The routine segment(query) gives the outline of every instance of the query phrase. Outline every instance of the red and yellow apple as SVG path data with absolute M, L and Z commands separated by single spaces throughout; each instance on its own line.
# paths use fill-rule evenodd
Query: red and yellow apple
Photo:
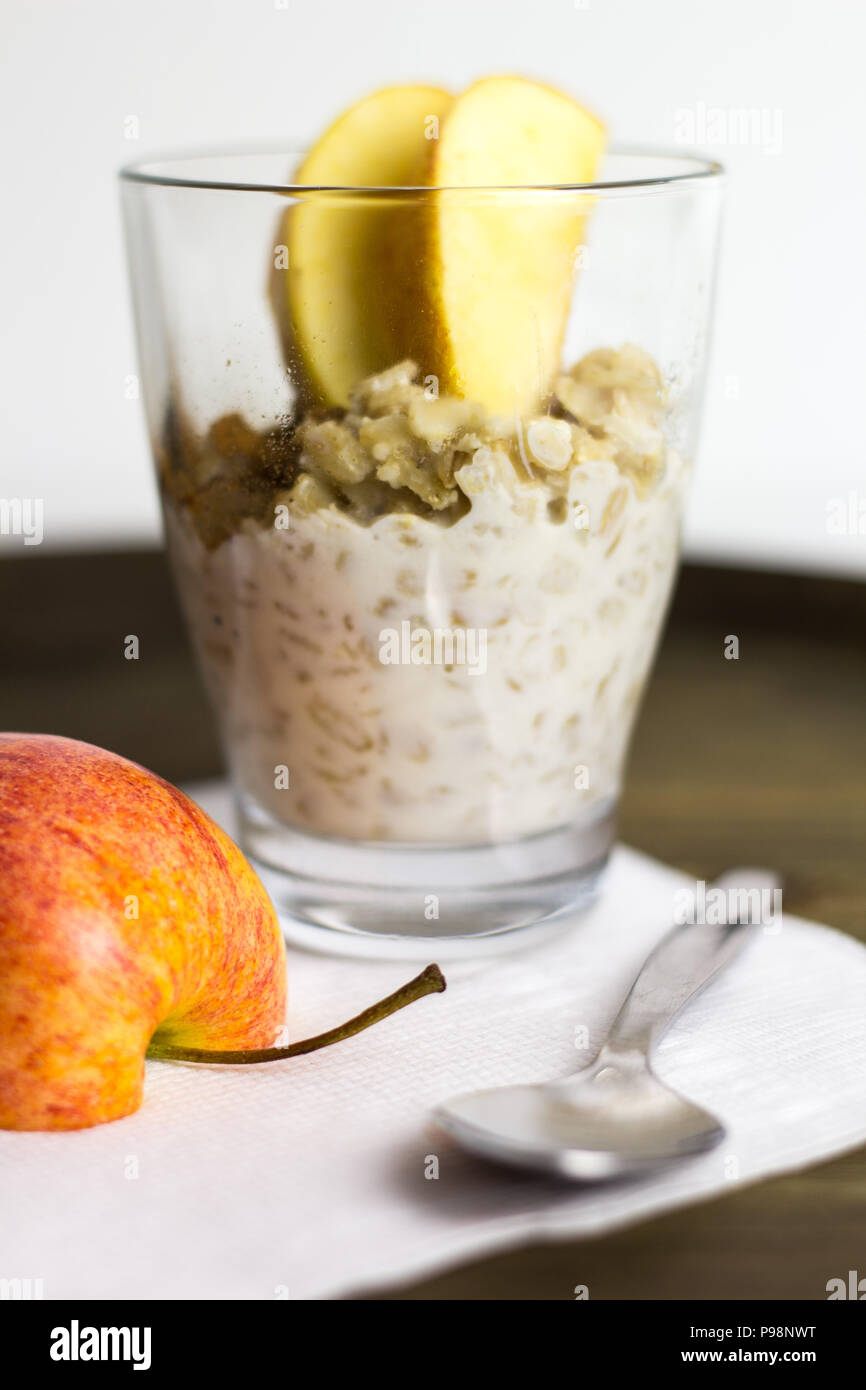
M 276 1046 L 286 1011 L 286 952 L 276 915 L 263 886 L 237 846 L 193 801 L 161 778 L 111 752 L 66 738 L 31 734 L 0 735 L 0 1128 L 65 1131 L 130 1115 L 142 1102 L 145 1055 L 196 1061 L 259 1062 L 293 1056 L 347 1037 L 428 992 L 445 987 L 434 966 L 399 992 L 333 1032 L 286 1047 Z

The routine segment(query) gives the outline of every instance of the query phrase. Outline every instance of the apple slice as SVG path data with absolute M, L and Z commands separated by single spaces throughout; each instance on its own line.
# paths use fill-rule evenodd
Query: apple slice
M 273 296 L 290 360 L 298 366 L 307 405 L 346 406 L 351 390 L 364 378 L 392 364 L 395 360 L 388 320 L 390 307 L 402 297 L 394 294 L 393 268 L 386 265 L 385 241 L 388 224 L 399 215 L 399 206 L 386 200 L 323 192 L 301 195 L 284 216 L 281 239 L 288 252 L 288 269 L 274 271 Z M 295 184 L 317 187 L 382 187 L 411 184 L 453 98 L 443 90 L 426 86 L 396 86 L 375 93 L 349 109 L 323 135 L 294 174 Z
M 520 187 L 588 183 L 595 179 L 606 136 L 602 124 L 571 99 L 553 89 L 522 78 L 505 76 L 481 79 L 455 100 L 443 123 L 439 140 L 431 143 L 423 182 L 437 187 L 419 221 L 414 250 L 404 247 L 415 263 L 414 280 L 423 305 L 407 300 L 404 349 L 420 363 L 422 373 L 439 377 L 440 389 L 479 402 L 495 413 L 530 413 L 550 390 L 559 360 L 585 218 L 593 200 L 591 195 L 516 192 Z M 483 192 L 447 191 L 472 188 Z

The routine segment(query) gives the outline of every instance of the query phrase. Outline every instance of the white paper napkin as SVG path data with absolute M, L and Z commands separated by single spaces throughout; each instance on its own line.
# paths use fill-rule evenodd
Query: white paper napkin
M 590 1055 L 646 953 L 671 924 L 673 895 L 685 877 L 627 848 L 618 848 L 613 858 L 602 903 L 550 941 L 510 954 L 446 965 L 449 988 L 332 1049 L 282 1063 L 237 1069 L 150 1062 L 143 1108 L 124 1121 L 70 1134 L 0 1133 L 0 1277 L 42 1279 L 45 1298 L 328 1298 L 405 1281 L 515 1243 L 594 1234 L 820 1159 L 866 1141 L 866 948 L 836 931 L 788 917 L 778 932 L 762 933 L 746 953 L 679 1017 L 660 1047 L 657 1066 L 663 1078 L 724 1118 L 730 1139 L 715 1152 L 633 1184 L 578 1189 L 486 1166 L 462 1154 L 428 1125 L 429 1108 L 456 1091 L 565 1074 Z M 290 954 L 291 1036 L 309 1036 L 352 1015 L 417 972 L 411 963 L 336 959 L 292 950 Z M 224 823 L 230 818 L 224 788 L 210 783 L 193 792 Z

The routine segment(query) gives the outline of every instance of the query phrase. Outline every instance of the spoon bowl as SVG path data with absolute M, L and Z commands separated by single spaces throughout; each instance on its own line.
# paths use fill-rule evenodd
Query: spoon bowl
M 435 1109 L 434 1120 L 470 1152 L 501 1163 L 577 1180 L 596 1181 L 633 1174 L 711 1150 L 725 1138 L 725 1128 L 715 1116 L 662 1083 L 650 1065 L 655 1044 L 675 1016 L 736 956 L 760 928 L 765 903 L 778 885 L 777 877 L 765 870 L 739 869 L 723 876 L 715 885 L 726 905 L 721 921 L 692 920 L 671 930 L 645 961 L 622 1006 L 595 1061 L 577 1073 L 553 1082 L 509 1086 L 461 1094 Z
M 561 1082 L 511 1086 L 463 1094 L 438 1107 L 433 1119 L 466 1149 L 482 1157 L 510 1165 L 593 1182 L 649 1169 L 679 1157 L 709 1151 L 725 1137 L 724 1127 L 712 1114 L 682 1097 L 658 1080 L 649 1069 L 630 1075 L 610 1064 L 598 1064 Z

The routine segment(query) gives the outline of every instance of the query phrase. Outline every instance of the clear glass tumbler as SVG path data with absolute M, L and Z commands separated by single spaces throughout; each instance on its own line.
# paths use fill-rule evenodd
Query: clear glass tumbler
M 719 166 L 685 155 L 611 154 L 593 186 L 459 189 L 312 189 L 286 183 L 290 154 L 185 157 L 124 169 L 122 187 L 147 416 L 163 501 L 168 548 L 193 642 L 214 704 L 240 813 L 241 837 L 295 938 L 350 950 L 464 943 L 561 917 L 592 900 L 611 845 L 627 747 L 675 576 L 683 499 L 695 454 L 711 303 L 722 183 Z

